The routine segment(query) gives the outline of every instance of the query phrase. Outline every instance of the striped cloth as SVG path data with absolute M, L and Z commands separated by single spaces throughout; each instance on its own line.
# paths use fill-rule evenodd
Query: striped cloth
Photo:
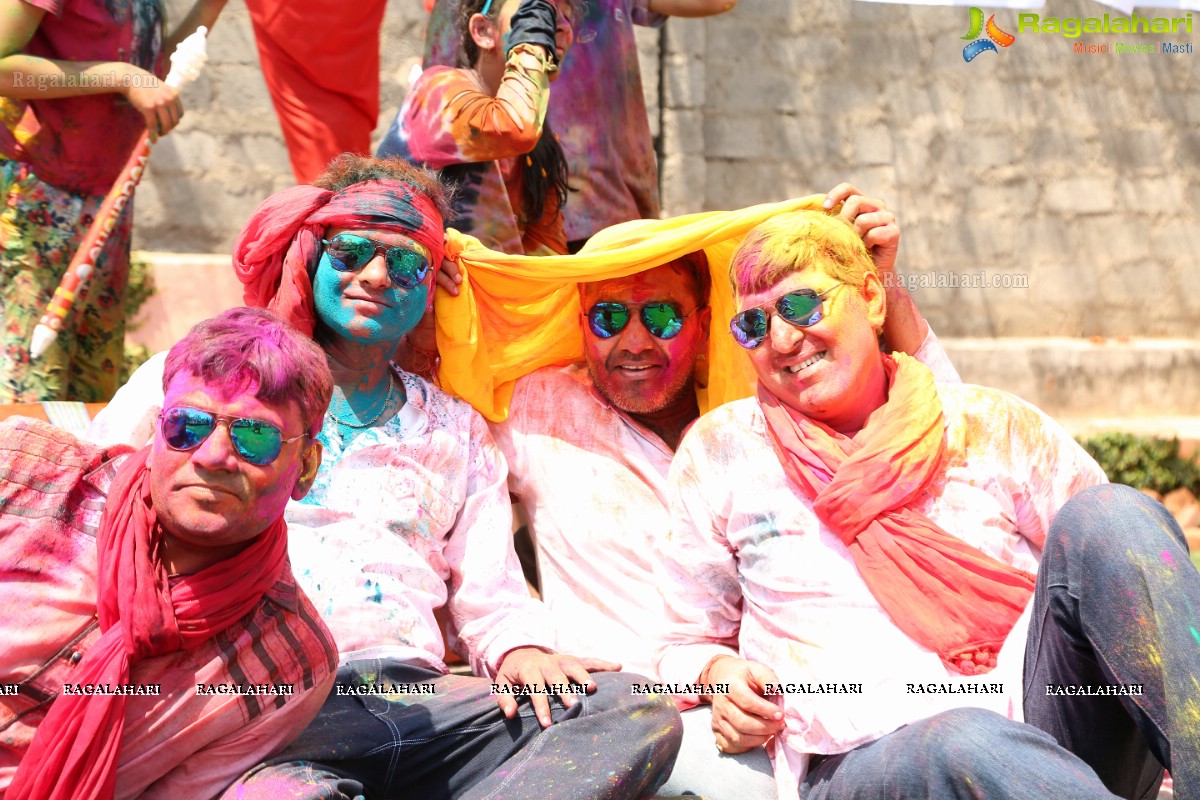
M 143 659 L 133 666 L 130 685 L 157 688 L 157 693 L 128 697 L 119 761 L 115 798 L 215 797 L 240 774 L 294 738 L 316 714 L 332 686 L 337 657 L 335 643 L 288 569 L 250 614 L 196 649 Z M 96 622 L 97 532 L 106 497 L 125 448 L 106 450 L 83 442 L 40 420 L 17 418 L 0 423 L 0 642 L 0 797 L 5 791 L 51 702 L 68 685 L 76 685 L 75 667 L 100 634 Z M 288 687 L 250 695 L 242 687 Z

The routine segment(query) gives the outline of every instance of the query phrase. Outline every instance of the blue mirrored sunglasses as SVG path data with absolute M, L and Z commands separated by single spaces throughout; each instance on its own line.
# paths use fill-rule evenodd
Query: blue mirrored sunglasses
M 177 406 L 165 410 L 160 416 L 161 430 L 166 446 L 178 451 L 189 451 L 198 448 L 214 431 L 219 424 L 225 423 L 235 450 L 241 458 L 253 465 L 264 466 L 274 462 L 285 444 L 307 437 L 307 433 L 284 440 L 279 429 L 271 423 L 249 418 L 236 418 L 186 406 Z
M 731 319 L 730 328 L 737 343 L 747 349 L 756 349 L 767 337 L 772 312 L 793 326 L 799 328 L 810 327 L 823 319 L 823 301 L 826 296 L 844 284 L 838 283 L 819 294 L 810 288 L 784 294 L 771 303 L 741 311 Z
M 389 246 L 356 234 L 342 232 L 327 240 L 322 240 L 334 269 L 340 272 L 352 272 L 360 269 L 379 253 L 383 253 L 388 274 L 394 283 L 404 289 L 412 289 L 420 285 L 428 274 L 430 266 L 428 258 L 422 253 L 405 246 Z

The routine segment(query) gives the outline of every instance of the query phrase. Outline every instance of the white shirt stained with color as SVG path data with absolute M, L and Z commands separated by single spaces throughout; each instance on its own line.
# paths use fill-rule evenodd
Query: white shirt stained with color
M 625 670 L 652 677 L 656 630 L 663 617 L 661 595 L 652 578 L 655 538 L 666 535 L 670 521 L 666 506 L 666 480 L 673 453 L 659 437 L 611 407 L 595 390 L 584 364 L 544 368 L 517 381 L 506 421 L 492 426 L 496 440 L 510 466 L 509 490 L 525 506 L 537 551 L 542 598 L 556 623 L 559 650 L 618 661 Z
M 445 605 L 450 644 L 465 653 L 475 674 L 493 675 L 505 653 L 520 646 L 554 647 L 553 626 L 542 604 L 530 597 L 512 546 L 507 469 L 482 417 L 467 404 L 416 376 L 400 372 L 409 402 L 386 423 L 343 438 L 329 414 L 319 437 L 323 450 L 321 467 L 309 495 L 286 506 L 290 555 L 294 574 L 336 638 L 341 660 L 378 657 L 418 661 L 445 672 L 443 639 L 434 611 Z M 162 375 L 165 358 L 157 356 L 140 368 L 93 424 L 90 440 L 143 445 L 163 402 Z
M 665 613 L 660 586 L 654 574 L 655 542 L 667 536 L 671 523 L 667 505 L 667 478 L 674 454 L 659 436 L 612 406 L 595 390 L 585 365 L 544 368 L 516 382 L 507 421 L 491 425 L 495 439 L 509 464 L 509 489 L 527 510 L 537 551 L 542 598 L 555 620 L 560 651 L 618 661 L 625 670 L 657 678 L 654 652 L 661 642 L 660 630 Z M 932 330 L 915 356 L 947 382 L 960 380 Z
M 1021 719 L 1022 671 L 1029 607 L 1009 635 L 993 671 L 969 678 L 947 669 L 936 654 L 899 631 L 863 581 L 846 546 L 816 518 L 811 502 L 792 488 L 773 449 L 756 397 L 724 405 L 699 420 L 687 434 L 673 462 L 669 485 L 673 530 L 658 541 L 657 579 L 664 592 L 668 624 L 658 663 L 664 681 L 694 682 L 712 656 L 725 653 L 768 664 L 779 676 L 786 728 L 777 739 L 776 768 L 781 797 L 795 797 L 811 754 L 839 754 L 918 720 L 957 707 L 980 707 Z M 1101 469 L 1057 423 L 1013 395 L 980 386 L 937 384 L 946 422 L 946 455 L 943 470 L 913 506 L 947 531 L 1002 562 L 1035 573 L 1048 528 L 1058 509 L 1079 490 L 1106 481 Z M 970 693 L 941 693 L 962 684 L 977 684 Z

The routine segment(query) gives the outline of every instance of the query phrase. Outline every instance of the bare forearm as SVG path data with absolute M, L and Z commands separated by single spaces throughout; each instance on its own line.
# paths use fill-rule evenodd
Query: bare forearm
M 201 26 L 205 26 L 211 32 L 228 0 L 197 0 L 184 18 L 176 27 L 164 44 L 163 54 L 168 57 L 173 53 L 180 42 L 195 31 Z
M 906 288 L 900 285 L 894 285 L 886 290 L 887 313 L 883 329 L 884 339 L 889 350 L 902 352 L 913 356 L 920 348 L 926 337 L 928 330 L 928 325 Z
M 58 60 L 18 53 L 0 59 L 0 95 L 17 99 L 49 99 L 111 93 L 121 93 L 136 81 L 150 83 L 158 80 L 147 72 L 124 62 L 90 62 Z

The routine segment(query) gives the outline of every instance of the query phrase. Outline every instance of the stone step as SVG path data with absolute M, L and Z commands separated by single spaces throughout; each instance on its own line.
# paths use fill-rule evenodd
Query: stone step
M 1062 337 L 1038 337 L 1034 338 L 945 339 L 941 340 L 964 381 L 1002 388 L 1024 398 L 1056 418 L 1126 420 L 1121 429 L 1141 418 L 1190 417 L 1200 413 L 1200 339 L 1081 339 Z
M 157 289 L 156 294 L 146 301 L 127 336 L 127 342 L 147 347 L 152 353 L 167 349 L 186 334 L 192 325 L 227 308 L 243 304 L 242 287 L 232 268 L 230 255 L 172 253 L 144 251 L 135 251 L 132 256 L 149 264 Z

